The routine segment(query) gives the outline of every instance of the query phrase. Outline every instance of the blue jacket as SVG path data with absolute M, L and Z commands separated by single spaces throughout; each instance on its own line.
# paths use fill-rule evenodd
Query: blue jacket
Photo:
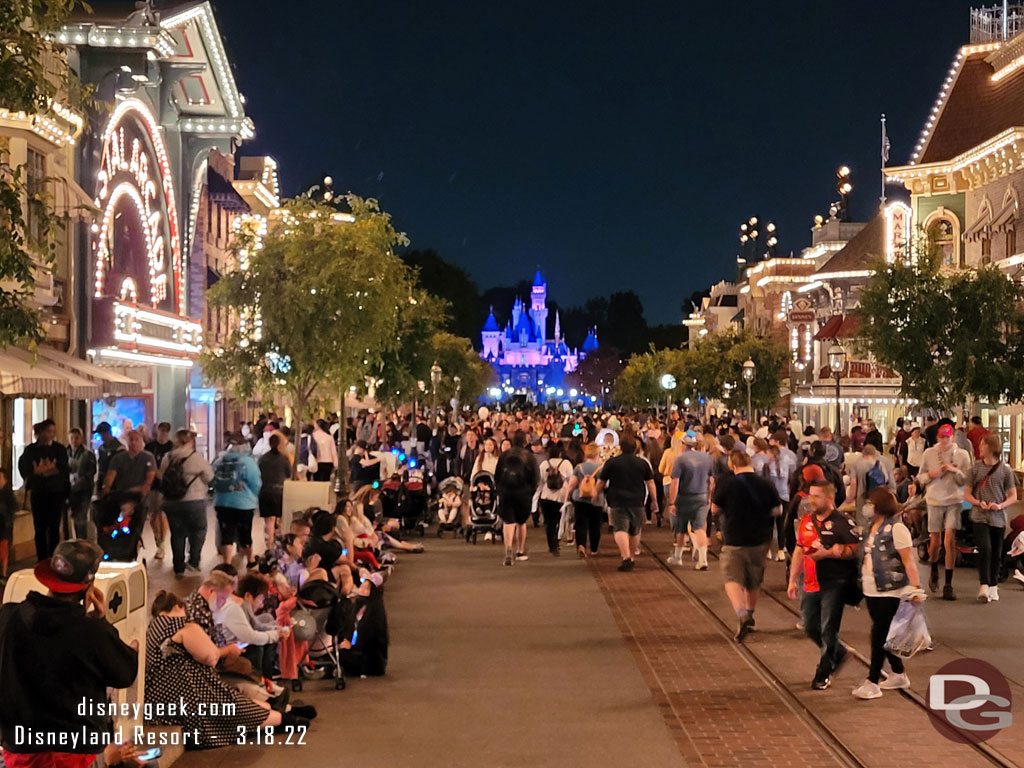
M 214 477 L 212 484 L 214 506 L 245 510 L 255 510 L 258 506 L 258 495 L 262 484 L 261 473 L 248 445 L 239 445 L 230 447 L 213 462 Z M 237 470 L 239 485 L 233 490 L 225 492 L 218 490 L 218 479 L 230 464 L 238 464 Z

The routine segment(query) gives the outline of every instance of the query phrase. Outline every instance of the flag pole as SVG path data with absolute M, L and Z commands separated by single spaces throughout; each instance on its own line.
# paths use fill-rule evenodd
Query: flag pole
M 886 202 L 885 187 L 885 172 L 886 162 L 888 158 L 889 150 L 889 143 L 886 132 L 886 118 L 884 112 L 881 116 L 881 194 L 880 198 L 881 206 L 884 208 Z

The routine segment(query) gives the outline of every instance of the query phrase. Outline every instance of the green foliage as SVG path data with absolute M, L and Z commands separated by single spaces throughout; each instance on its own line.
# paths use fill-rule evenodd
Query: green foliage
M 444 405 L 457 395 L 454 377 L 459 376 L 458 397 L 460 402 L 470 402 L 477 399 L 492 382 L 495 375 L 492 367 L 482 359 L 466 338 L 442 331 L 434 334 L 430 341 L 429 349 L 442 372 L 442 377 L 438 389 L 438 402 Z
M 22 169 L 0 162 L 0 348 L 10 345 L 33 347 L 44 337 L 37 308 L 33 306 L 34 280 L 33 268 L 52 269 L 55 260 L 56 236 L 63 223 L 63 217 L 53 212 L 53 204 L 43 184 L 36 184 L 30 189 Z M 52 98 L 68 87 L 68 80 L 46 75 L 46 57 L 58 49 L 45 39 L 64 24 L 75 7 L 82 4 L 73 0 L 60 0 L 44 3 L 33 0 L 5 0 L 0 6 L 0 106 L 12 112 L 48 113 Z M 31 214 L 34 233 L 28 232 L 26 214 Z
M 604 389 L 612 387 L 625 368 L 624 357 L 621 351 L 608 346 L 600 346 L 597 350 L 591 351 L 581 360 L 575 370 L 567 374 L 563 382 L 566 389 L 574 388 L 587 395 L 593 395 L 603 400 L 607 398 Z
M 903 394 L 918 399 L 924 405 L 950 412 L 976 397 L 991 402 L 1020 400 L 1024 393 L 1024 311 L 1020 306 L 1024 296 L 1020 285 L 992 266 L 949 272 L 938 269 L 933 249 L 928 248 L 920 263 L 875 264 L 875 274 L 860 294 L 859 308 L 861 343 L 883 365 L 901 375 Z
M 731 332 L 711 335 L 691 345 L 689 349 L 652 349 L 646 353 L 633 356 L 615 383 L 615 400 L 622 405 L 643 406 L 666 401 L 666 394 L 660 385 L 661 376 L 668 373 L 675 377 L 677 385 L 673 400 L 678 403 L 689 397 L 702 396 L 708 400 L 723 400 L 730 408 L 746 409 L 746 387 L 741 378 L 742 364 L 750 357 L 756 366 L 756 377 L 750 391 L 753 407 L 765 409 L 775 406 L 781 383 L 781 376 L 786 360 L 786 350 L 774 340 L 756 337 L 748 331 L 739 333 Z
M 448 314 L 441 326 L 455 335 L 471 338 L 477 338 L 486 316 L 486 308 L 482 306 L 479 288 L 462 267 L 444 261 L 435 250 L 410 250 L 401 257 L 410 266 L 416 268 L 418 283 L 424 290 L 448 303 Z
M 348 201 L 356 221 L 342 224 L 331 220 L 332 209 L 307 199 L 286 202 L 287 216 L 273 219 L 260 247 L 256 233 L 243 228 L 237 232 L 232 245 L 237 266 L 207 292 L 211 306 L 229 308 L 240 315 L 244 324 L 234 330 L 223 347 L 205 350 L 200 359 L 206 375 L 242 395 L 284 396 L 289 399 L 299 419 L 308 417 L 307 406 L 317 398 L 332 402 L 339 394 L 377 372 L 386 355 L 399 344 L 400 308 L 413 300 L 413 274 L 394 253 L 394 248 L 406 241 L 374 201 L 349 194 Z

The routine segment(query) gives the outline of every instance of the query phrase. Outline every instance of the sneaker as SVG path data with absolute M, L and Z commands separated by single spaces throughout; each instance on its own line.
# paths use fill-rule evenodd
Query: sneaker
M 632 559 L 624 559 L 621 563 L 617 570 L 623 572 L 627 572 L 633 570 L 635 564 Z
M 682 564 L 680 559 L 670 555 L 667 559 L 667 564 L 675 566 L 681 566 Z
M 811 684 L 811 688 L 815 690 L 824 690 L 831 686 L 831 678 L 827 677 L 823 679 L 817 678 L 813 680 Z
M 745 637 L 754 630 L 754 620 L 752 615 L 747 614 L 744 618 L 740 619 L 737 632 L 735 638 L 738 643 L 742 643 Z
M 943 588 L 942 599 L 949 601 L 955 601 L 956 597 L 953 588 L 951 584 L 946 584 Z
M 937 564 L 931 566 L 930 576 L 928 584 L 930 592 L 935 592 L 938 590 L 939 578 L 939 570 Z
M 766 553 L 766 560 L 771 561 L 774 559 L 772 554 L 770 550 Z
M 181 580 L 185 578 L 185 574 L 182 572 L 175 572 L 174 577 L 177 580 Z
M 883 695 L 879 685 L 871 682 L 866 679 L 863 683 L 852 691 L 852 695 L 858 699 L 867 700 L 879 698 Z
M 906 689 L 910 688 L 910 683 L 908 675 L 905 672 L 900 674 L 892 673 L 878 684 L 878 688 L 884 690 Z
M 506 566 L 512 566 L 513 564 L 513 559 L 511 556 L 507 555 L 504 559 L 503 565 Z
M 165 549 L 163 544 L 161 544 L 156 547 L 157 549 L 153 559 L 159 560 L 163 560 L 165 556 Z
M 803 621 L 799 621 L 795 624 L 795 628 L 802 631 L 805 630 L 805 625 Z
M 641 551 L 638 547 L 633 553 L 633 558 L 637 558 L 641 555 Z
M 704 571 L 708 570 L 708 566 L 707 562 L 703 563 L 698 562 L 695 566 L 695 570 L 698 571 Z
M 583 546 L 577 546 L 577 553 L 578 559 L 586 559 L 587 555 L 587 549 Z
M 526 561 L 530 558 L 525 552 L 521 552 L 516 554 L 515 559 L 518 561 Z
M 491 532 L 487 532 L 484 536 L 484 541 L 490 541 L 493 539 L 493 535 Z
M 982 584 L 984 585 L 980 585 L 977 597 L 977 602 L 982 603 L 986 603 L 990 601 L 989 586 Z
M 786 551 L 783 549 L 778 549 L 775 560 L 778 562 L 786 562 Z
M 189 573 L 199 573 L 201 572 L 199 567 L 190 563 L 186 563 L 185 570 Z
M 1012 576 L 1012 578 L 1023 584 L 1024 584 L 1024 574 L 1018 569 L 1014 569 Z
M 560 549 L 557 548 L 549 550 L 552 556 L 559 557 L 560 555 Z
M 988 599 L 990 602 L 999 600 L 998 587 L 996 586 L 990 586 L 989 589 Z

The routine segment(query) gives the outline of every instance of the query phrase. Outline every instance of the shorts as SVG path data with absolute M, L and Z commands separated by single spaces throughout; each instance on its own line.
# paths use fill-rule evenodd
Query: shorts
M 524 525 L 530 518 L 532 510 L 532 494 L 504 494 L 498 497 L 498 513 L 504 523 L 510 524 Z
M 681 535 L 687 533 L 687 525 L 689 524 L 694 532 L 706 530 L 708 511 L 708 502 L 705 495 L 677 495 L 675 506 L 675 511 L 672 517 L 673 534 Z
M 217 506 L 215 508 L 219 534 L 219 546 L 228 546 L 236 544 L 242 549 L 246 549 L 252 545 L 252 524 L 254 510 L 246 510 Z
M 615 532 L 621 531 L 626 532 L 631 536 L 635 536 L 639 534 L 640 530 L 646 519 L 644 507 L 639 506 L 635 507 L 615 507 L 611 508 L 611 514 L 613 527 Z
M 163 513 L 164 497 L 160 491 L 156 490 L 151 490 L 146 495 L 143 502 L 147 517 L 152 518 L 157 516 Z
M 282 518 L 283 500 L 283 493 L 269 492 L 261 491 L 258 498 L 260 516 L 263 518 L 274 517 Z
M 927 525 L 929 533 L 941 533 L 945 530 L 959 530 L 961 526 L 962 503 L 942 505 L 927 505 Z
M 761 545 L 751 546 L 742 546 L 724 545 L 720 553 L 721 567 L 725 583 L 736 583 L 748 590 L 759 589 L 763 581 L 766 559 L 770 546 L 770 542 Z

